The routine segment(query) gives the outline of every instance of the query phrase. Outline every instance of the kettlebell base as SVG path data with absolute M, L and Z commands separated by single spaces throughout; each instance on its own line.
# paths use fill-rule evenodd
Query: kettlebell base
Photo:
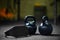
M 51 33 L 39 33 L 42 35 L 51 35 Z

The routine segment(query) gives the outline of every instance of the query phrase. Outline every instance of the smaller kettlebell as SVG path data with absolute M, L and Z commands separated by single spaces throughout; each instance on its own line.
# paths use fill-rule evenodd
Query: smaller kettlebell
M 47 16 L 43 16 L 42 18 L 42 22 L 39 27 L 39 30 L 40 34 L 45 35 L 50 35 L 52 33 L 53 29 L 51 24 L 50 24 Z
M 26 26 L 29 34 L 30 35 L 36 34 L 35 33 L 37 28 L 36 25 L 36 21 L 34 16 L 28 15 L 30 16 L 26 16 L 25 19 L 25 28 Z

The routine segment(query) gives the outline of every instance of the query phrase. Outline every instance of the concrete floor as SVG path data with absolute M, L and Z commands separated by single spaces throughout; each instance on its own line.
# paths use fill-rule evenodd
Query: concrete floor
M 60 27 L 59 26 L 53 25 L 53 32 L 52 32 L 52 35 L 46 36 L 45 35 L 32 35 L 32 36 L 28 36 L 28 37 L 20 37 L 20 38 L 8 37 L 8 38 L 6 38 L 4 37 L 5 35 L 4 32 L 13 27 L 13 26 L 16 26 L 16 25 L 24 25 L 23 23 L 15 23 L 16 24 L 2 25 L 0 26 L 0 40 L 60 40 Z M 38 26 L 37 27 L 36 33 L 39 33 L 39 31 L 38 31 Z M 38 25 L 39 25 L 39 24 Z

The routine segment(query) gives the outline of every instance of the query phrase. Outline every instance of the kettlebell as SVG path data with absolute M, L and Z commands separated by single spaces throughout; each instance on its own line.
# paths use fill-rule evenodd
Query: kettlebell
M 39 26 L 39 31 L 41 35 L 51 35 L 51 34 L 53 30 L 53 28 L 51 24 L 50 24 L 47 16 L 42 16 L 42 22 Z
M 37 27 L 36 26 L 36 21 L 34 16 L 28 15 L 30 16 L 25 16 L 25 28 L 26 26 L 29 34 L 30 35 L 34 35 L 36 31 Z

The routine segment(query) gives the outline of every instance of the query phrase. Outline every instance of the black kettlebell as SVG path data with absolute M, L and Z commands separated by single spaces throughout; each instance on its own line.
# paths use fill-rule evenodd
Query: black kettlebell
M 31 16 L 26 16 L 25 19 L 25 28 L 26 26 L 29 34 L 30 35 L 31 35 L 35 34 L 37 27 L 36 26 L 36 22 L 35 17 L 30 15 Z
M 40 34 L 45 35 L 50 35 L 51 34 L 53 29 L 51 24 L 50 24 L 47 16 L 43 16 L 42 18 L 42 22 L 39 27 L 39 30 Z

